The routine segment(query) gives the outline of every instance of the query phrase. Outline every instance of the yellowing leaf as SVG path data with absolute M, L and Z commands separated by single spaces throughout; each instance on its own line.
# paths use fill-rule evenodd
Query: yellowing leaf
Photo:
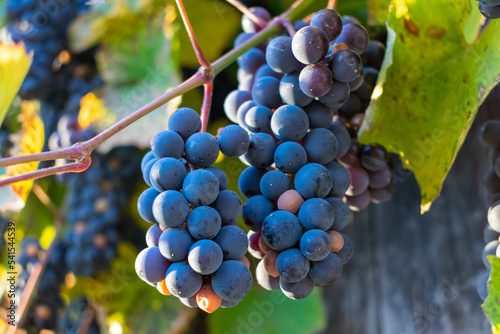
M 93 124 L 101 123 L 102 124 L 108 124 L 114 122 L 115 118 L 113 115 L 108 115 L 107 110 L 103 103 L 92 93 L 88 93 L 81 99 L 80 104 L 80 109 L 78 117 L 78 123 L 82 128 L 86 128 Z
M 482 307 L 492 325 L 493 333 L 500 333 L 500 258 L 493 256 L 488 256 L 488 260 L 491 265 L 491 269 L 490 280 L 488 283 L 488 296 L 484 303 Z
M 16 95 L 30 67 L 32 59 L 32 52 L 26 53 L 23 43 L 10 45 L 0 42 L 0 124 L 1 124 L 6 114 L 8 109 Z
M 473 10 L 470 0 L 441 0 L 425 1 L 393 0 L 388 18 L 388 41 L 385 61 L 363 125 L 360 131 L 360 142 L 365 143 L 379 143 L 402 156 L 405 167 L 413 171 L 420 185 L 422 198 L 422 211 L 426 212 L 441 190 L 442 184 L 469 130 L 479 106 L 500 78 L 500 63 L 497 58 L 500 53 L 500 20 L 493 20 L 478 41 L 468 44 L 464 34 L 466 25 Z
M 44 130 L 43 123 L 38 114 L 40 106 L 38 102 L 33 102 L 23 101 L 21 107 L 21 113 L 20 115 L 22 124 L 20 150 L 20 155 L 26 155 L 41 152 L 44 142 Z M 31 163 L 21 164 L 7 167 L 7 176 L 14 176 L 37 170 L 39 162 L 33 162 Z M 33 180 L 15 183 L 12 186 L 13 191 L 25 202 L 33 185 Z

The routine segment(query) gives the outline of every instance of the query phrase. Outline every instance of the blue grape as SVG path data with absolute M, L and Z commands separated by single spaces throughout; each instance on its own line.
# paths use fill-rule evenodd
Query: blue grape
M 307 154 L 303 146 L 297 143 L 298 142 L 289 141 L 283 143 L 277 147 L 274 156 L 275 163 L 277 168 L 281 171 L 290 174 L 294 174 L 307 163 Z
M 162 256 L 158 247 L 150 247 L 141 251 L 137 257 L 135 263 L 135 268 L 138 276 L 143 280 L 149 283 L 156 283 L 164 279 L 167 271 L 172 263 Z
M 279 80 L 281 80 L 283 76 L 283 74 L 275 71 L 267 64 L 264 64 L 258 69 L 255 75 L 255 80 L 259 80 L 260 78 L 268 76 L 273 77 Z
M 350 212 L 348 206 L 340 198 L 332 197 L 328 197 L 324 199 L 333 207 L 334 213 L 334 220 L 333 224 L 330 229 L 338 231 L 342 231 L 347 225 L 350 219 Z
M 138 211 L 142 218 L 148 222 L 152 224 L 158 223 L 155 218 L 153 212 L 153 205 L 154 201 L 160 193 L 156 189 L 152 188 L 148 188 L 139 196 L 138 203 Z
M 168 190 L 159 194 L 153 202 L 153 215 L 157 222 L 163 226 L 168 227 L 176 227 L 185 222 L 189 214 L 190 208 L 189 204 L 185 196 L 180 192 L 173 190 Z
M 231 301 L 227 301 L 223 299 L 222 298 L 221 305 L 219 305 L 223 308 L 231 308 L 236 306 L 243 300 Z
M 200 132 L 192 135 L 187 139 L 185 147 L 185 155 L 187 160 L 193 165 L 200 168 L 207 167 L 211 166 L 217 160 L 219 152 L 219 146 L 218 142 L 216 138 L 210 134 L 205 132 Z
M 301 63 L 297 60 L 293 54 L 292 49 L 292 38 L 287 36 L 280 36 L 271 40 L 268 45 L 266 49 L 266 54 L 265 54 L 267 63 L 272 70 L 279 73 L 290 73 L 296 71 L 301 67 Z
M 343 106 L 342 106 L 338 109 L 339 115 L 340 115 L 346 118 L 351 118 L 355 116 L 357 114 L 362 112 L 363 110 L 363 105 L 361 101 L 357 95 L 353 95 L 351 94 Z
M 250 271 L 243 263 L 235 260 L 229 260 L 223 262 L 219 269 L 212 277 L 212 287 L 215 293 L 224 300 L 231 301 L 239 301 L 247 295 L 251 288 L 253 281 Z
M 338 149 L 337 158 L 343 157 L 346 153 L 347 154 L 351 146 L 351 138 L 349 133 L 345 126 L 339 121 L 335 121 L 333 122 L 332 122 L 328 129 L 335 135 L 338 143 Z
M 187 298 L 178 298 L 182 303 L 184 305 L 191 308 L 199 308 L 197 301 L 197 297 L 196 294 L 192 296 Z
M 252 95 L 253 101 L 259 105 L 262 105 L 272 109 L 279 107 L 283 103 L 279 91 L 280 81 L 273 77 L 268 76 L 260 79 L 256 82 L 252 90 Z
M 259 232 L 261 231 L 263 222 L 266 217 L 277 209 L 275 204 L 271 201 L 262 195 L 254 195 L 248 199 L 243 207 L 242 218 L 245 224 L 253 230 Z
M 323 198 L 327 196 L 331 189 L 332 185 L 332 181 L 330 173 L 326 167 L 316 163 L 310 163 L 301 168 L 297 173 L 294 180 L 296 190 L 298 191 L 300 195 L 306 199 L 309 199 L 315 197 Z
M 294 246 L 299 240 L 302 233 L 301 226 L 298 219 L 292 214 L 286 211 L 275 211 L 267 216 L 263 222 L 262 227 L 262 236 L 269 247 L 277 251 L 281 251 Z
M 311 293 L 314 288 L 314 283 L 309 277 L 305 277 L 302 281 L 294 283 L 290 282 L 286 282 L 285 280 L 280 280 L 280 287 L 282 291 L 288 298 L 296 300 L 297 299 L 302 299 L 307 297 Z
M 307 95 L 311 97 L 317 98 L 321 97 L 325 95 L 329 92 L 332 87 L 333 83 L 333 77 L 332 73 L 328 67 L 324 64 L 314 64 L 306 66 L 300 73 L 299 78 L 299 84 L 302 91 Z
M 343 17 L 342 15 L 343 26 L 344 26 L 351 23 L 355 23 L 361 25 L 361 24 L 360 20 L 353 16 L 345 15 Z
M 213 203 L 218 196 L 220 187 L 217 177 L 212 173 L 206 170 L 195 170 L 186 177 L 183 184 L 183 189 L 184 195 L 191 204 L 197 206 L 207 206 Z
M 337 81 L 344 82 L 348 83 L 356 79 L 362 72 L 363 68 L 361 59 L 359 55 L 355 52 L 349 49 L 341 49 L 333 54 L 329 64 L 331 70 L 333 74 L 333 78 Z
M 213 239 L 221 248 L 224 260 L 237 260 L 241 258 L 246 254 L 248 246 L 248 240 L 246 234 L 240 227 L 232 225 L 229 225 L 222 227 L 218 235 Z
M 329 92 L 325 95 L 319 98 L 319 101 L 328 107 L 334 109 L 338 109 L 343 106 L 348 99 L 350 95 L 350 87 L 348 83 L 338 81 L 334 80 L 331 88 Z
M 211 240 L 200 240 L 194 243 L 189 251 L 188 262 L 192 269 L 196 272 L 202 275 L 209 275 L 217 271 L 222 263 L 223 259 L 223 254 L 221 249 L 218 244 Z
M 276 263 L 276 268 L 281 280 L 289 282 L 298 282 L 304 279 L 308 274 L 310 267 L 310 262 L 302 253 L 299 249 L 292 248 L 285 250 L 278 255 Z
M 237 115 L 238 124 L 242 127 L 246 129 L 247 127 L 245 120 L 246 115 L 252 108 L 257 106 L 257 104 L 252 100 L 250 100 L 245 102 L 240 106 L 238 110 Z
M 330 9 L 322 9 L 315 14 L 311 19 L 310 26 L 315 27 L 322 30 L 327 36 L 330 42 L 335 40 L 340 34 L 342 30 L 343 24 L 341 16 L 334 10 Z
M 144 156 L 141 162 L 141 171 L 144 171 L 144 169 L 147 163 L 151 161 L 151 160 L 155 158 L 155 156 L 153 152 L 152 151 L 148 151 Z
M 159 191 L 172 190 L 180 190 L 183 182 L 188 173 L 183 163 L 181 163 L 178 159 L 172 158 L 160 158 L 152 167 L 150 173 L 150 180 L 155 189 Z
M 153 247 L 158 246 L 159 242 L 159 239 L 163 231 L 160 228 L 158 224 L 153 224 L 148 230 L 146 234 L 146 243 L 148 247 Z
M 256 48 L 252 48 L 237 59 L 238 64 L 240 68 L 241 68 L 248 73 L 255 74 L 259 67 L 266 63 L 264 52 Z
M 225 127 L 220 131 L 218 135 L 217 140 L 219 144 L 220 150 L 225 156 L 232 157 L 238 157 L 244 154 L 248 150 L 250 143 L 250 139 L 248 133 L 241 126 L 235 125 L 230 125 Z
M 316 284 L 321 286 L 333 284 L 342 274 L 343 270 L 341 259 L 334 253 L 330 252 L 325 259 L 315 262 L 311 262 L 311 268 L 310 266 L 309 276 L 314 282 Z
M 299 106 L 300 107 L 304 107 L 311 103 L 314 99 L 303 92 L 300 87 L 299 80 L 300 72 L 292 72 L 294 73 L 285 74 L 281 80 L 279 89 L 281 97 L 286 104 Z
M 332 132 L 327 129 L 323 128 L 315 128 L 310 131 L 304 138 L 302 142 L 307 154 L 308 160 L 311 162 L 322 164 L 325 164 L 332 161 L 337 155 L 338 145 L 337 140 L 335 136 Z
M 342 263 L 343 264 L 347 263 L 351 258 L 353 254 L 353 248 L 351 239 L 346 236 L 345 234 L 341 233 L 344 240 L 344 245 L 342 249 L 338 252 L 336 253 L 340 259 Z
M 265 289 L 270 291 L 274 290 L 278 290 L 280 287 L 280 278 L 278 277 L 273 277 L 268 274 L 265 268 L 264 264 L 264 260 L 261 260 L 258 264 L 256 268 L 256 279 L 259 285 Z
M 364 66 L 368 68 L 373 68 L 376 70 L 380 70 L 385 56 L 386 48 L 382 42 L 374 40 L 376 41 L 370 41 L 364 54 L 364 59 L 365 61 Z M 499 3 L 500 6 L 500 0 Z
M 478 7 L 482 15 L 489 19 L 496 19 L 500 18 L 500 5 L 494 6 L 489 6 L 482 4 L 484 3 L 479 2 Z
M 256 80 L 254 76 L 252 75 L 246 76 L 243 80 L 239 81 L 238 90 L 243 91 L 247 91 L 251 93 L 252 93 Z
M 152 139 L 151 144 L 151 150 L 158 159 L 169 157 L 180 159 L 184 151 L 184 142 L 181 136 L 177 133 L 173 131 L 169 130 L 167 131 L 163 131 L 159 133 Z
M 333 109 L 329 108 L 323 104 L 317 101 L 315 101 L 310 104 L 304 108 L 309 120 L 309 124 L 310 128 L 329 128 L 333 120 Z
M 308 259 L 312 261 L 320 261 L 327 257 L 331 252 L 332 247 L 331 240 L 327 233 L 322 230 L 316 229 L 312 229 L 305 232 L 302 236 L 300 240 L 300 249 L 303 255 Z
M 329 48 L 329 43 L 327 35 L 321 30 L 314 27 L 308 26 L 297 31 L 292 40 L 292 51 L 295 58 L 304 64 L 313 64 L 318 62 L 325 58 Z
M 325 200 L 320 198 L 312 198 L 305 201 L 300 208 L 298 213 L 298 217 L 301 224 L 304 229 L 308 230 L 315 229 L 319 229 L 325 231 L 330 229 L 335 219 L 333 207 Z
M 389 158 L 387 150 L 382 145 L 378 144 L 371 144 L 363 147 L 360 154 L 361 156 L 360 158 L 361 166 L 370 171 L 374 172 L 379 171 L 387 167 L 387 165 Z
M 248 111 L 245 116 L 245 123 L 249 131 L 255 133 L 260 132 L 271 133 L 270 121 L 273 114 L 272 110 L 265 106 L 255 106 Z
M 300 107 L 289 105 L 285 105 L 278 108 L 274 113 L 271 119 L 271 129 L 277 138 L 284 141 L 300 141 L 307 133 L 309 126 L 309 121 L 306 113 Z
M 194 243 L 194 241 L 188 231 L 184 228 L 167 228 L 160 237 L 159 242 L 159 249 L 162 255 L 167 259 L 174 262 L 182 261 L 186 260 L 190 249 Z
M 270 134 L 264 133 L 255 133 L 250 136 L 250 145 L 247 152 L 244 157 L 251 165 L 258 168 L 262 168 L 269 167 L 274 161 L 274 153 L 277 147 L 276 141 Z
M 490 208 L 489 208 L 487 217 L 489 225 L 495 232 L 499 232 L 500 234 L 500 202 L 496 201 L 498 202 L 493 203 Z
M 192 109 L 188 108 L 180 108 L 173 113 L 169 118 L 168 123 L 168 129 L 176 132 L 186 141 L 190 136 L 197 132 L 201 131 L 201 120 L 197 112 Z
M 363 67 L 361 70 L 361 71 L 360 75 L 355 79 L 354 80 L 349 82 L 350 91 L 352 92 L 356 91 L 358 95 L 358 90 L 362 85 L 363 87 L 364 79 L 364 74 L 365 72 Z
M 249 16 L 245 15 L 242 18 L 241 24 L 244 32 L 249 33 L 255 33 L 259 31 L 263 28 L 254 22 Z M 257 7 L 253 7 L 249 8 L 250 12 L 251 12 L 257 17 L 264 22 L 268 22 L 271 21 L 272 17 L 270 13 L 264 8 L 256 6 Z
M 294 26 L 295 31 L 297 31 L 304 27 L 306 27 L 310 25 L 306 22 L 302 20 L 301 20 L 299 21 L 294 22 L 293 26 Z
M 228 94 L 225 100 L 223 105 L 225 113 L 229 120 L 235 123 L 238 123 L 237 114 L 238 109 L 243 103 L 252 99 L 250 92 L 244 91 L 235 90 Z
M 190 234 L 196 239 L 211 239 L 215 237 L 219 232 L 221 228 L 222 224 L 221 218 L 218 212 L 213 208 L 205 206 L 201 206 L 192 210 L 187 220 L 187 228 Z
M 490 256 L 494 256 L 496 255 L 496 251 L 499 245 L 499 241 L 498 240 L 494 240 L 485 245 L 482 252 L 482 260 L 487 269 L 491 269 L 491 265 L 487 257 Z
M 270 200 L 277 201 L 280 195 L 290 188 L 290 181 L 287 175 L 280 171 L 274 170 L 266 173 L 261 179 L 260 184 L 260 188 L 263 195 Z
M 256 168 L 256 167 L 251 166 L 247 168 L 240 174 L 238 182 L 238 187 L 240 192 L 244 197 L 249 198 L 253 196 L 261 194 L 260 187 L 260 181 L 262 177 L 266 172 L 266 170 Z
M 203 283 L 203 277 L 199 274 L 194 271 L 190 266 L 186 260 L 182 262 L 177 262 L 172 264 L 169 268 L 166 275 L 165 280 L 168 290 L 175 296 L 181 298 L 188 298 L 196 295 L 200 289 Z
M 156 158 L 154 158 L 147 162 L 143 170 L 143 176 L 145 183 L 151 187 L 153 186 L 150 178 L 151 174 L 151 172 L 152 166 L 159 160 Z
M 227 188 L 228 184 L 228 180 L 226 174 L 219 168 L 211 166 L 204 169 L 214 174 L 217 178 L 219 182 L 219 190 L 224 190 Z
M 368 45 L 369 39 L 368 33 L 364 27 L 360 24 L 356 22 L 354 23 L 345 23 L 344 21 L 344 25 L 341 33 L 335 42 L 339 44 L 341 43 L 346 44 L 349 49 L 359 54 L 363 54 L 366 49 Z
M 340 197 L 344 196 L 350 185 L 350 175 L 348 171 L 344 166 L 337 162 L 330 162 L 324 166 L 329 170 L 332 180 L 332 187 L 330 193 L 327 195 L 330 197 Z
M 218 211 L 223 225 L 227 224 L 235 220 L 239 217 L 242 212 L 242 202 L 239 196 L 235 192 L 228 190 L 222 190 L 219 194 L 216 200 L 212 205 L 213 208 Z

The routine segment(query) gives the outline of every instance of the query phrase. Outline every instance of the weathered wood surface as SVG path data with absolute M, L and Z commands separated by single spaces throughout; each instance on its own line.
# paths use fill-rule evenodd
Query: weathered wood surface
M 421 217 L 419 188 L 413 176 L 408 177 L 398 185 L 392 200 L 384 205 L 372 205 L 365 211 L 355 214 L 354 220 L 346 230 L 354 244 L 354 256 L 344 268 L 344 276 L 333 286 L 324 290 L 325 304 L 328 314 L 328 327 L 325 333 L 350 334 L 395 333 L 399 334 L 430 333 L 491 333 L 491 329 L 480 306 L 482 302 L 476 292 L 478 277 L 486 271 L 481 259 L 481 253 L 484 246 L 483 229 L 486 223 L 487 206 L 481 186 L 482 178 L 488 167 L 487 150 L 479 144 L 478 135 L 481 124 L 490 117 L 500 117 L 500 98 L 490 98 L 481 109 L 475 122 L 444 185 L 441 196 L 436 200 L 429 212 Z M 496 96 L 500 96 L 500 90 L 496 89 Z

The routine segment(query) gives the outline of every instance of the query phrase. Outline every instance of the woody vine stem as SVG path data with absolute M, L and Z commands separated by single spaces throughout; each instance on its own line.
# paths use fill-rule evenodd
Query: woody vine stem
M 205 86 L 205 94 L 201 112 L 203 131 L 206 131 L 210 110 L 213 87 L 213 78 L 235 61 L 238 57 L 265 40 L 272 35 L 288 26 L 290 22 L 299 19 L 302 12 L 316 0 L 297 0 L 289 9 L 266 24 L 252 14 L 246 6 L 235 0 L 226 0 L 255 21 L 259 26 L 266 26 L 253 37 L 241 45 L 227 53 L 217 60 L 211 63 L 206 59 L 202 51 L 185 10 L 182 0 L 175 0 L 179 9 L 197 57 L 201 66 L 197 73 L 182 83 L 108 128 L 94 137 L 84 142 L 78 143 L 70 147 L 57 150 L 22 156 L 0 159 L 0 168 L 19 164 L 60 159 L 74 160 L 74 162 L 59 166 L 43 169 L 0 180 L 0 187 L 23 181 L 36 179 L 56 174 L 72 172 L 83 172 L 91 165 L 91 152 L 104 142 L 122 130 L 165 104 L 171 100 L 199 86 Z

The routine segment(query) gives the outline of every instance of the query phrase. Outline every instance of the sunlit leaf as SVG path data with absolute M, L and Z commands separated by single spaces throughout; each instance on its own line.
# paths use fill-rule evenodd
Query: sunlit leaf
M 389 34 L 386 58 L 360 133 L 360 141 L 366 144 L 376 142 L 401 155 L 405 166 L 413 171 L 421 188 L 423 213 L 429 209 L 432 202 L 439 194 L 444 180 L 468 132 L 479 106 L 500 78 L 500 63 L 497 58 L 500 53 L 500 20 L 493 20 L 480 39 L 469 46 L 464 36 L 464 28 L 473 8 L 469 0 L 435 0 L 431 2 L 393 0 L 388 18 Z
M 483 305 L 482 304 L 483 309 L 492 325 L 493 333 L 500 333 L 500 258 L 493 256 L 488 256 L 488 260 L 491 265 L 491 269 L 490 280 L 488 283 L 488 296 Z
M 1 124 L 6 114 L 8 109 L 16 95 L 30 67 L 32 59 L 32 53 L 27 53 L 22 43 L 9 45 L 0 41 L 0 124 Z
M 78 117 L 78 123 L 82 128 L 86 128 L 93 124 L 106 124 L 113 123 L 115 119 L 114 115 L 109 115 L 102 101 L 98 99 L 94 93 L 88 93 L 81 99 L 80 104 L 80 109 Z
M 368 4 L 369 19 L 369 23 L 374 24 L 385 24 L 387 17 L 391 0 L 367 0 Z

